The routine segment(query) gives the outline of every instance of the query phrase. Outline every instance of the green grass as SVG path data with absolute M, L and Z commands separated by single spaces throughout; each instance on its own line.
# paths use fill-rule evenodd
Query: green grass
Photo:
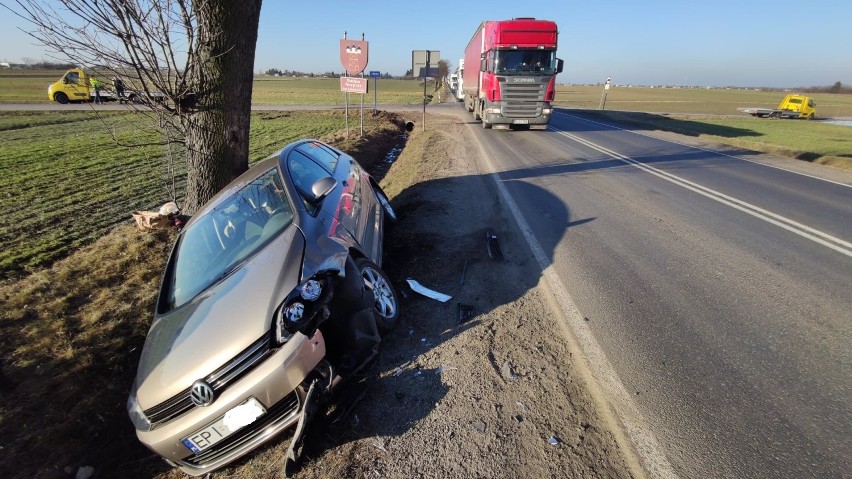
M 605 106 L 606 110 L 614 110 L 644 112 L 731 115 L 750 116 L 737 111 L 737 107 L 762 107 L 775 108 L 787 93 L 781 92 L 725 89 L 641 88 L 613 87 L 607 92 Z M 600 109 L 603 90 L 601 86 L 563 86 L 557 86 L 556 104 L 563 107 L 589 109 Z M 805 95 L 811 96 L 816 104 L 818 117 L 852 117 L 852 95 L 818 93 Z
M 121 141 L 154 141 L 158 135 L 144 130 L 137 115 L 118 113 L 105 117 L 89 112 L 63 113 L 0 113 L 0 139 L 4 145 L 4 156 L 0 160 L 0 173 L 5 176 L 0 190 L 2 257 L 0 293 L 0 478 L 65 477 L 63 467 L 96 466 L 97 476 L 130 478 L 183 477 L 138 442 L 124 407 L 150 323 L 160 277 L 175 234 L 171 229 L 139 233 L 129 215 L 133 209 L 154 209 L 166 200 L 156 171 L 164 151 L 162 146 L 119 147 L 107 132 L 107 124 Z M 274 112 L 256 112 L 252 118 L 250 162 L 262 159 L 298 137 L 315 137 L 328 140 L 360 160 L 366 168 L 382 159 L 399 139 L 399 120 L 390 113 L 365 118 L 365 135 L 345 137 L 343 112 Z
M 257 76 L 252 84 L 253 104 L 260 105 L 326 105 L 345 106 L 345 96 L 340 90 L 340 84 L 338 78 L 304 78 Z M 47 103 L 47 86 L 63 77 L 64 70 L 5 70 L 0 70 L 0 103 Z M 379 104 L 421 104 L 423 96 L 423 83 L 416 80 L 379 79 L 376 98 Z M 376 83 L 371 79 L 369 83 L 369 93 L 363 97 L 365 104 L 372 104 L 374 99 L 373 89 Z M 361 96 L 356 94 L 350 94 L 350 105 L 360 104 Z
M 603 120 L 625 122 L 633 125 L 638 129 L 653 129 L 673 132 L 705 139 L 714 142 L 771 154 L 790 157 L 849 170 L 852 170 L 852 143 L 848 139 L 852 130 L 848 127 L 814 121 L 762 119 L 750 117 L 730 117 L 669 114 L 664 115 L 636 112 L 614 111 L 592 111 Z
M 339 80 L 335 78 L 294 78 L 261 76 L 255 78 L 253 85 L 253 96 L 252 103 L 258 105 L 326 105 L 345 106 L 345 97 L 339 87 Z M 378 104 L 421 104 L 423 96 L 423 82 L 408 80 L 379 79 L 376 97 Z M 374 100 L 374 80 L 369 80 L 369 93 L 363 97 L 365 105 L 372 105 Z M 350 94 L 350 105 L 360 105 L 361 95 L 355 94 Z
M 59 80 L 64 73 L 64 70 L 17 70 L 5 69 L 0 71 L 0 103 L 28 103 L 47 102 L 47 91 L 48 85 Z
M 48 264 L 100 236 L 117 224 L 130 220 L 132 211 L 153 209 L 174 198 L 170 195 L 171 179 L 167 177 L 168 152 L 165 146 L 151 144 L 161 140 L 159 134 L 141 127 L 139 117 L 125 113 L 100 114 L 93 112 L 34 113 L 0 112 L 0 141 L 4 146 L 4 153 L 0 161 L 0 174 L 4 179 L 0 191 L 0 243 L 4 246 L 0 252 L 0 279 L 17 276 Z M 272 112 L 253 113 L 250 146 L 250 161 L 254 162 L 266 157 L 293 140 L 304 137 L 320 137 L 344 128 L 343 112 Z M 171 165 L 177 175 L 176 188 L 178 201 L 184 196 L 185 163 L 177 149 L 175 160 Z M 128 145 L 141 144 L 146 146 L 121 147 L 113 139 L 113 132 L 118 140 Z

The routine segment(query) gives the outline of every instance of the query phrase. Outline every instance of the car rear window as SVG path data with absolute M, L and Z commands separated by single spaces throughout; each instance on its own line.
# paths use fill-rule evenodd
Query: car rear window
M 321 143 L 314 141 L 310 141 L 301 144 L 294 149 L 313 159 L 314 160 L 326 169 L 329 174 L 333 173 L 340 156 Z
M 239 267 L 244 261 L 258 251 L 288 226 L 292 221 L 294 213 L 283 186 L 279 170 L 275 168 L 266 172 L 229 197 L 222 199 L 217 206 L 198 218 L 182 233 L 180 241 L 173 254 L 166 294 L 170 308 L 176 308 L 188 302 L 198 294 Z

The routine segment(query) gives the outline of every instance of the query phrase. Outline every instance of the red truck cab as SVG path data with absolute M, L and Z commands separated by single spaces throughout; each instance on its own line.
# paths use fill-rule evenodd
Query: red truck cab
M 532 128 L 545 129 L 552 115 L 551 103 L 555 98 L 555 76 L 562 71 L 563 62 L 556 57 L 558 30 L 555 22 L 530 18 L 517 18 L 512 20 L 482 22 L 465 50 L 465 67 L 463 82 L 466 108 L 487 128 L 496 125 L 507 128 L 513 125 L 528 125 Z

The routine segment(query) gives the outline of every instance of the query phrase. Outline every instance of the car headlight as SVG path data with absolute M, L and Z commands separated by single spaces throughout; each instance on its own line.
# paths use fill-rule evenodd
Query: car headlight
M 145 415 L 136 398 L 135 389 L 130 395 L 127 402 L 127 407 L 128 413 L 133 424 L 136 429 L 142 431 L 151 431 L 151 423 Z
M 274 327 L 275 340 L 277 345 L 282 345 L 291 339 L 296 332 L 302 332 L 307 333 L 318 326 L 318 319 L 325 319 L 329 313 L 326 306 L 331 297 L 332 290 L 331 283 L 332 272 L 323 272 L 302 283 L 289 294 L 276 313 Z

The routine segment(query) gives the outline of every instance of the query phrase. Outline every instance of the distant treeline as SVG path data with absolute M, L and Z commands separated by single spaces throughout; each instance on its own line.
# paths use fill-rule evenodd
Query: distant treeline
M 71 63 L 58 63 L 42 61 L 40 62 L 12 63 L 7 64 L 9 68 L 20 69 L 43 70 L 66 70 L 70 68 L 74 68 L 78 65 Z
M 805 87 L 796 89 L 808 93 L 831 93 L 848 94 L 852 94 L 852 87 L 843 85 L 839 80 L 833 85 L 829 87 Z

